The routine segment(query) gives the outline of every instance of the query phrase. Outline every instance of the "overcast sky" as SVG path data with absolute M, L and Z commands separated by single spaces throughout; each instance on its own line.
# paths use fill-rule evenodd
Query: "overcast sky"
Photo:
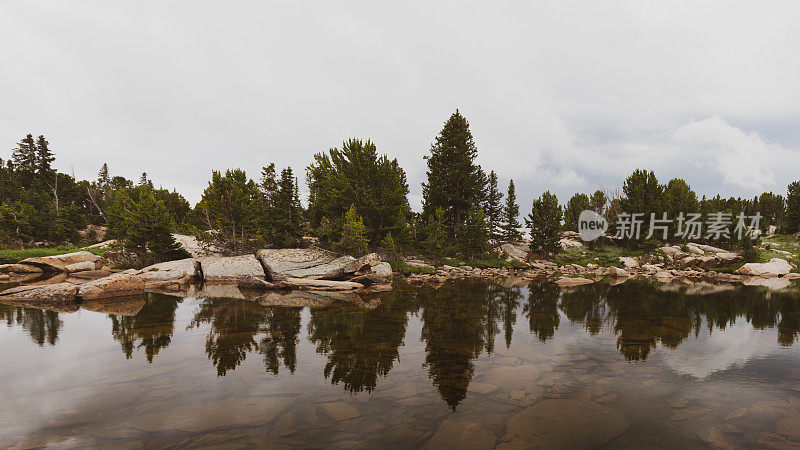
M 409 176 L 412 206 L 418 210 L 425 165 L 422 158 L 449 115 L 457 108 L 469 119 L 483 168 L 497 171 L 504 190 L 509 177 L 515 180 L 524 215 L 533 197 L 550 188 L 563 203 L 573 193 L 618 186 L 635 167 L 653 168 L 661 181 L 683 176 L 698 193 L 751 196 L 768 189 L 785 194 L 787 182 L 800 177 L 800 2 L 670 1 L 426 2 L 100 1 L 32 1 L 0 3 L 0 140 L 3 160 L 26 133 L 45 134 L 56 154 L 58 168 L 92 180 L 104 161 L 114 173 L 135 179 L 144 170 L 160 186 L 179 189 L 192 203 L 198 201 L 213 169 L 243 167 L 255 179 L 261 167 L 273 161 L 280 167 L 290 165 L 302 175 L 313 154 L 338 145 L 348 137 L 371 138 L 381 152 L 398 158 Z

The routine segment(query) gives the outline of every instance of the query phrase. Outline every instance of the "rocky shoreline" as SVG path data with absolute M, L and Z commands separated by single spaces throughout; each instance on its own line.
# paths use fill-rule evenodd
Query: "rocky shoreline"
M 0 301 L 17 302 L 59 303 L 101 300 L 126 297 L 151 292 L 181 292 L 197 286 L 230 286 L 256 292 L 280 291 L 347 292 L 367 293 L 390 290 L 393 276 L 391 266 L 374 253 L 358 258 L 340 255 L 320 249 L 264 249 L 255 254 L 227 257 L 199 257 L 161 263 L 138 270 L 112 271 L 100 257 L 85 251 L 55 256 L 30 258 L 15 264 L 0 265 L 0 270 L 6 281 L 20 283 L 20 285 L 0 292 Z M 40 278 L 48 274 L 55 275 L 42 283 L 33 282 L 25 284 L 28 280 Z

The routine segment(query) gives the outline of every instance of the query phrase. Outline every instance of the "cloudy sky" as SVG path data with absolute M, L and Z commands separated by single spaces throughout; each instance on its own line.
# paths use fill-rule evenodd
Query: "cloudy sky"
M 349 137 L 371 138 L 382 152 L 398 158 L 408 173 L 414 207 L 418 209 L 425 168 L 423 158 L 443 123 L 457 107 L 469 119 L 484 168 L 497 170 L 504 188 L 509 178 L 515 179 L 522 208 L 547 188 L 564 200 L 574 192 L 616 187 L 635 167 L 653 168 L 661 180 L 683 176 L 699 193 L 750 196 L 769 189 L 783 194 L 789 181 L 800 177 L 800 38 L 800 2 L 672 1 L 399 2 L 193 1 L 150 2 L 33 0 L 0 4 L 0 143 L 4 160 L 25 133 L 45 134 L 57 155 L 57 166 L 82 178 L 94 178 L 101 163 L 107 161 L 113 173 L 135 178 L 145 170 L 157 184 L 183 192 L 191 202 L 198 201 L 212 169 L 243 167 L 254 177 L 269 162 L 303 171 L 314 153 L 336 146 Z

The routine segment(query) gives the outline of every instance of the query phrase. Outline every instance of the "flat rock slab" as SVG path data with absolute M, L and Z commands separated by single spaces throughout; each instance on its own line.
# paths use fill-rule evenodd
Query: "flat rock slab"
M 426 449 L 443 449 L 447 448 L 468 449 L 491 449 L 495 447 L 496 437 L 491 431 L 481 423 L 469 421 L 461 419 L 446 419 L 437 429 L 435 433 L 424 447 Z
M 0 301 L 9 301 L 40 302 L 44 303 L 51 302 L 64 302 L 73 301 L 77 299 L 79 287 L 71 283 L 55 283 L 57 284 L 19 286 L 0 292 Z
M 0 267 L 0 273 L 30 274 L 34 274 L 43 273 L 42 269 L 36 266 L 25 264 L 2 264 Z
M 504 442 L 497 448 L 594 448 L 602 446 L 625 432 L 630 427 L 630 423 L 621 411 L 603 406 L 593 401 L 573 399 L 546 399 L 527 408 L 513 416 L 508 422 L 506 435 L 500 440 Z
M 131 270 L 118 273 L 86 283 L 79 286 L 78 295 L 82 300 L 93 300 L 144 294 L 145 284 L 141 279 L 136 276 L 136 271 Z
M 186 259 L 178 260 L 161 263 L 146 267 L 136 272 L 136 276 L 144 282 L 147 288 L 162 288 L 175 284 L 180 286 L 188 284 L 192 281 L 199 278 L 197 274 L 201 271 L 198 261 L 192 257 Z
M 208 258 L 200 259 L 200 269 L 203 276 L 203 280 L 207 283 L 225 284 L 227 283 L 234 284 L 243 279 L 248 277 L 265 278 L 265 273 L 263 267 L 257 258 L 253 255 L 241 255 L 243 256 Z
M 52 256 L 28 258 L 19 262 L 19 264 L 31 265 L 36 266 L 45 271 L 65 271 L 65 267 L 73 264 L 85 262 L 95 262 L 101 258 L 101 257 L 92 253 L 84 251 L 80 251 L 78 252 Z
M 97 269 L 94 261 L 84 261 L 80 262 L 71 264 L 64 266 L 63 270 L 68 273 L 88 271 L 92 271 Z
M 292 278 L 320 279 L 333 280 L 350 277 L 377 265 L 381 262 L 380 257 L 374 253 L 358 258 L 346 255 L 341 257 L 329 251 L 318 249 L 265 249 L 257 251 L 257 257 L 263 265 L 269 279 L 276 281 Z
M 563 287 L 566 286 L 577 286 L 591 284 L 595 282 L 592 280 L 580 277 L 563 277 L 558 279 L 555 283 L 556 284 Z

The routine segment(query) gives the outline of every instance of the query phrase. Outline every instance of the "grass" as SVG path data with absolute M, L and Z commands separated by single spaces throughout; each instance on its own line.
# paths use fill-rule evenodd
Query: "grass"
M 436 272 L 435 268 L 427 267 L 423 267 L 408 265 L 403 260 L 399 260 L 391 263 L 393 271 L 399 273 L 403 275 L 422 274 L 432 274 Z
M 623 247 L 606 245 L 603 245 L 596 248 L 591 248 L 587 246 L 579 247 L 571 247 L 559 253 L 553 258 L 553 262 L 561 266 L 572 264 L 578 264 L 584 266 L 590 263 L 603 267 L 608 267 L 612 266 L 619 267 L 623 265 L 619 260 L 620 257 L 635 257 L 642 256 L 648 252 L 644 249 L 627 249 Z
M 495 256 L 487 257 L 474 259 L 450 258 L 445 258 L 441 261 L 441 265 L 447 265 L 456 267 L 463 264 L 464 265 L 482 269 L 491 268 L 524 268 L 528 267 L 526 264 L 516 260 L 508 261 L 502 258 Z
M 105 253 L 106 249 L 97 248 L 83 249 L 83 247 L 62 245 L 54 247 L 42 247 L 18 250 L 14 249 L 0 249 L 0 264 L 15 263 L 23 259 L 34 257 L 52 256 L 66 253 L 70 253 L 84 250 L 101 256 Z

